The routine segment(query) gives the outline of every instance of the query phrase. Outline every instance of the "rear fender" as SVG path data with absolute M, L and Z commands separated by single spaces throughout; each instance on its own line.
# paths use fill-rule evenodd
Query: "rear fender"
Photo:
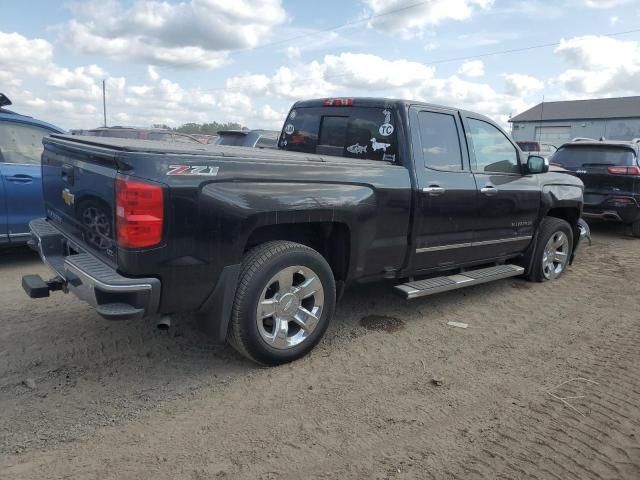
M 201 193 L 201 216 L 209 225 L 214 224 L 217 228 L 211 229 L 217 243 L 221 242 L 223 247 L 221 253 L 227 255 L 225 263 L 241 263 L 247 241 L 255 230 L 264 226 L 324 222 L 345 224 L 352 233 L 350 249 L 350 263 L 348 277 L 350 278 L 360 261 L 364 261 L 367 244 L 375 238 L 377 215 L 376 209 L 377 205 L 374 191 L 371 187 L 364 185 L 325 183 L 251 182 L 214 182 L 203 187 Z

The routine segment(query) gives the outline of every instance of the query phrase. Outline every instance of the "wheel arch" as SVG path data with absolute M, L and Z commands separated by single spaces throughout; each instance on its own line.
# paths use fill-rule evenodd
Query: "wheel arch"
M 249 236 L 244 246 L 243 254 L 257 246 L 270 241 L 278 240 L 289 241 L 305 245 L 317 251 L 326 259 L 330 266 L 337 282 L 346 282 L 349 275 L 349 269 L 351 253 L 351 232 L 349 226 L 342 222 L 334 222 L 321 221 L 317 222 L 262 225 L 254 229 Z

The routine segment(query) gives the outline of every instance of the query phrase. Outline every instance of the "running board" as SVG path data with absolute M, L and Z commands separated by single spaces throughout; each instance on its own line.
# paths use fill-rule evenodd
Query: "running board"
M 507 265 L 501 265 L 480 269 L 466 271 L 462 273 L 454 275 L 437 277 L 419 281 L 415 281 L 395 286 L 395 289 L 406 299 L 411 299 L 480 284 L 524 274 L 524 268 L 516 265 L 509 264 Z

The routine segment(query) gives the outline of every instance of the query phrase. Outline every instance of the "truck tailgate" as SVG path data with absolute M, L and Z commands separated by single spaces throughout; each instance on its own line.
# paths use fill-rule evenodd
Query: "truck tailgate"
M 114 214 L 115 190 L 115 180 L 118 169 L 115 151 L 96 146 L 75 142 L 71 137 L 55 136 L 44 140 L 44 149 L 42 159 L 42 178 L 46 216 L 66 235 L 94 253 L 107 263 L 116 267 L 115 224 Z

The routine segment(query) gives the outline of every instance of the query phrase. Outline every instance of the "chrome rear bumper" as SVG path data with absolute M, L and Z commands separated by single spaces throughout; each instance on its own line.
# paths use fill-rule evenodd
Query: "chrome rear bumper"
M 159 305 L 161 284 L 158 278 L 131 278 L 120 275 L 116 270 L 66 237 L 53 225 L 45 219 L 37 219 L 30 222 L 31 235 L 30 246 L 38 252 L 42 260 L 57 275 L 54 279 L 44 284 L 53 286 L 45 293 L 42 284 L 38 284 L 37 276 L 29 275 L 23 277 L 23 289 L 33 298 L 48 296 L 48 291 L 59 290 L 73 293 L 80 299 L 93 306 L 102 317 L 113 320 L 139 318 L 156 313 Z M 42 288 L 33 288 L 35 284 Z

